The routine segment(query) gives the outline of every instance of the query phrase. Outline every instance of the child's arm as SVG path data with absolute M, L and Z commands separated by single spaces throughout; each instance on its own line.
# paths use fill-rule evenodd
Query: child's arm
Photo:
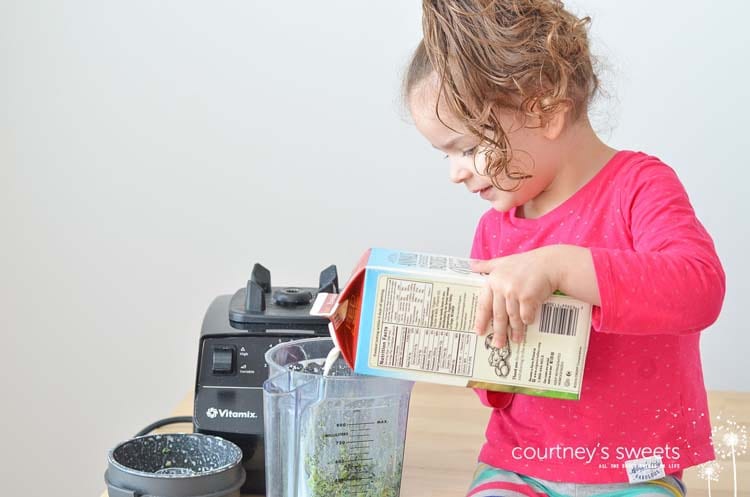
M 659 161 L 654 159 L 635 168 L 628 176 L 621 189 L 620 208 L 632 235 L 633 250 L 590 249 L 600 297 L 600 307 L 594 309 L 593 327 L 600 332 L 631 334 L 685 334 L 701 331 L 718 319 L 725 293 L 725 275 L 715 250 L 712 239 L 696 217 L 686 192 L 674 171 Z M 565 280 L 576 278 L 575 270 L 568 270 Z
M 594 264 L 590 248 L 571 245 L 555 245 L 541 248 L 541 250 L 549 250 L 549 256 L 554 260 L 552 264 L 553 272 L 555 269 L 558 274 L 552 278 L 558 282 L 557 289 L 565 294 L 587 303 L 597 306 L 601 305 L 600 293 Z
M 473 270 L 489 274 L 487 291 L 481 295 L 478 307 L 476 327 L 481 335 L 487 331 L 491 319 L 500 346 L 504 344 L 506 331 L 510 327 L 514 341 L 520 340 L 524 327 L 555 288 L 579 300 L 595 304 L 593 324 L 596 331 L 627 334 L 685 334 L 702 330 L 714 322 L 718 316 L 725 293 L 725 276 L 711 238 L 697 219 L 682 185 L 674 172 L 661 162 L 653 160 L 632 170 L 621 186 L 620 211 L 632 235 L 633 250 L 581 247 L 569 245 L 553 245 L 506 257 L 474 263 Z
M 525 252 L 489 260 L 472 260 L 472 271 L 488 274 L 486 284 L 478 299 L 475 327 L 475 331 L 481 336 L 493 330 L 493 346 L 500 348 L 505 346 L 508 336 L 515 342 L 521 342 L 527 325 L 533 322 L 542 304 L 556 290 L 582 301 L 596 305 L 600 304 L 599 292 L 591 252 L 585 247 L 558 244 L 542 247 Z

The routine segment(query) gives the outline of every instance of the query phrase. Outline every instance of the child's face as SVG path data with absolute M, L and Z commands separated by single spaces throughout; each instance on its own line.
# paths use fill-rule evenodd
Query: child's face
M 517 188 L 513 191 L 504 191 L 494 187 L 489 177 L 482 175 L 486 168 L 483 150 L 477 148 L 480 140 L 466 130 L 442 103 L 439 110 L 441 119 L 447 126 L 440 121 L 435 114 L 436 86 L 433 79 L 417 87 L 410 96 L 410 110 L 417 129 L 435 148 L 443 152 L 450 165 L 450 180 L 458 184 L 463 183 L 471 193 L 478 194 L 498 211 L 507 211 L 514 207 L 522 205 L 541 194 L 553 180 L 556 173 L 555 146 L 539 129 L 522 127 L 511 113 L 500 117 L 502 125 L 508 136 L 513 154 L 513 159 L 510 165 L 511 169 L 533 176 L 520 182 L 503 176 L 498 178 L 499 185 L 506 189 Z

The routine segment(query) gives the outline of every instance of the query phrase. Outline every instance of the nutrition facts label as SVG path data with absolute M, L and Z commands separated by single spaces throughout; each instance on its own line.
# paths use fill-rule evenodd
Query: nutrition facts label
M 379 281 L 376 326 L 376 338 L 374 350 L 377 366 L 407 369 L 472 377 L 477 335 L 470 330 L 476 305 L 477 288 L 469 286 L 464 288 L 436 283 L 389 277 L 384 277 Z

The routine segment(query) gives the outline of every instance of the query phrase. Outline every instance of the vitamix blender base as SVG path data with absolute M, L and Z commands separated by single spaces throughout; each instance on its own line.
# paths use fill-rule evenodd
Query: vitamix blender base
M 328 336 L 328 319 L 309 315 L 309 310 L 318 292 L 338 293 L 338 279 L 335 265 L 321 271 L 318 288 L 290 287 L 271 287 L 271 273 L 259 264 L 255 264 L 250 281 L 233 295 L 223 295 L 216 298 L 206 312 L 201 331 L 195 390 L 194 425 L 197 432 L 220 436 L 237 444 L 243 450 L 243 463 L 247 477 L 241 493 L 265 494 L 263 395 L 263 383 L 268 377 L 268 368 L 263 355 L 274 345 L 296 339 Z

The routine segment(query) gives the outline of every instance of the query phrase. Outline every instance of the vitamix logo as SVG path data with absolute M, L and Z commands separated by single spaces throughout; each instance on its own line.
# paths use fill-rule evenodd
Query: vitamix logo
M 253 419 L 257 419 L 258 417 L 256 412 L 248 411 L 235 411 L 228 409 L 219 409 L 212 407 L 206 410 L 206 416 L 211 419 L 215 419 L 216 417 L 225 418 L 238 418 Z

